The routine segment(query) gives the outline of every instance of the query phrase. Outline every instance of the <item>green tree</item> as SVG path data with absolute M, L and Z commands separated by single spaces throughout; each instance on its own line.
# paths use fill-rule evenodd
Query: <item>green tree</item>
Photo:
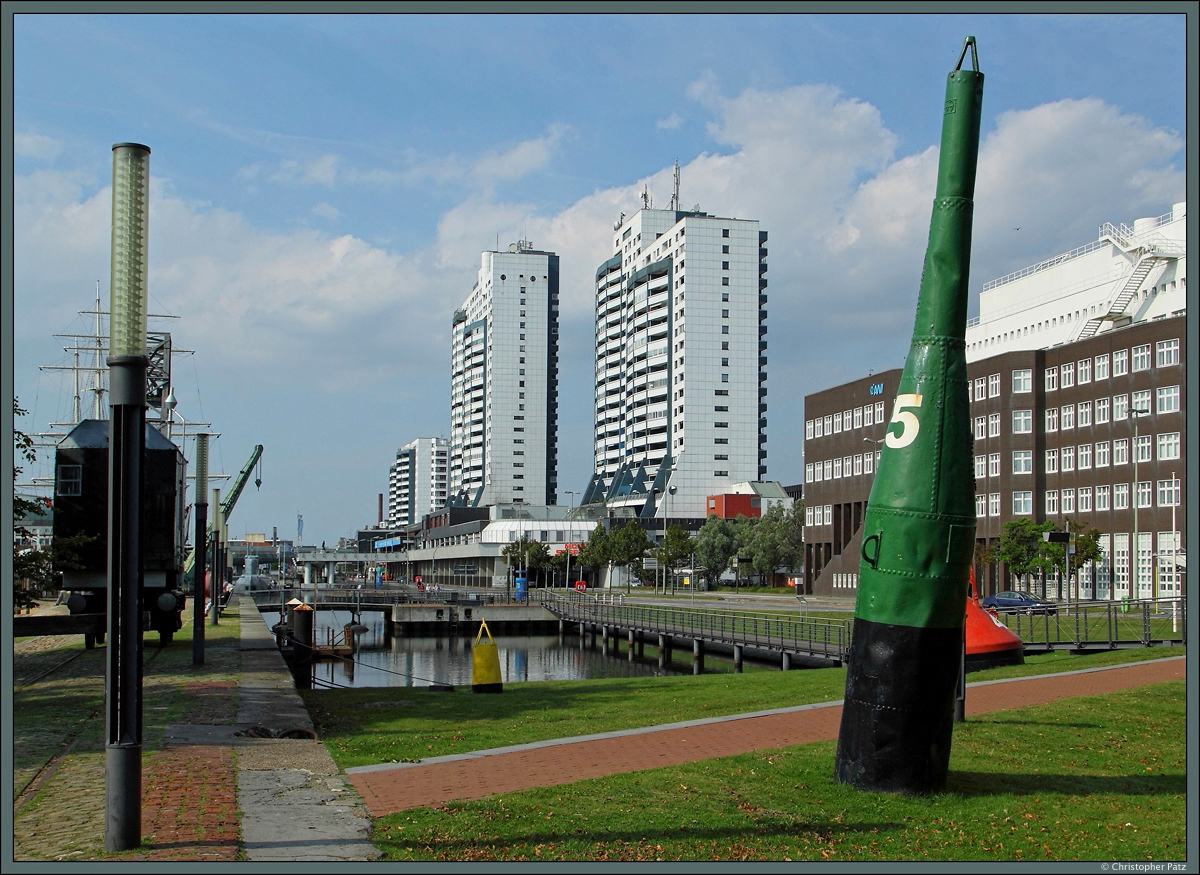
M 628 519 L 625 524 L 609 533 L 608 544 L 608 557 L 613 564 L 626 568 L 633 566 L 634 573 L 641 574 L 643 558 L 652 545 L 645 529 L 634 519 Z
M 577 564 L 596 570 L 603 569 L 609 561 L 609 551 L 608 547 L 609 535 L 601 520 L 596 526 L 591 533 L 586 543 L 581 545 L 577 556 Z
M 1019 577 L 1025 577 L 1031 574 L 1038 574 L 1041 578 L 1041 596 L 1045 598 L 1045 572 L 1053 566 L 1052 556 L 1047 549 L 1048 545 L 1043 538 L 1043 533 L 1054 530 L 1053 524 L 1049 520 L 1039 524 L 1028 518 L 1019 518 L 1006 523 L 1002 527 L 1001 537 L 995 547 L 995 558 L 1007 565 L 1011 573 Z
M 751 566 L 765 585 L 770 586 L 778 569 L 784 567 L 791 569 L 796 561 L 795 546 L 790 515 L 781 504 L 774 504 L 757 520 L 750 523 L 747 536 L 751 554 Z
M 1066 585 L 1070 593 L 1070 580 L 1076 577 L 1080 568 L 1089 563 L 1099 560 L 1102 555 L 1099 530 L 1085 521 L 1075 521 L 1068 518 L 1066 522 L 1066 530 L 1075 534 L 1075 552 L 1067 554 L 1069 558 Z M 1064 565 L 1064 553 L 1069 544 L 1055 542 L 1045 544 L 1045 551 L 1054 569 L 1062 569 Z M 1062 598 L 1061 588 L 1057 597 Z
M 501 555 L 509 566 L 515 569 L 524 570 L 529 580 L 531 571 L 541 572 L 550 567 L 550 560 L 548 546 L 537 540 L 524 535 L 519 539 L 509 543 L 502 551 Z M 540 573 L 539 577 L 544 584 L 544 573 Z
M 737 555 L 737 541 L 733 522 L 710 515 L 694 537 L 694 547 L 697 570 L 710 585 L 715 583 L 730 567 L 733 557 Z
M 677 524 L 668 526 L 663 543 L 654 553 L 655 557 L 673 582 L 677 570 L 689 562 L 694 551 L 694 543 L 692 537 Z
M 754 571 L 754 559 L 757 549 L 754 539 L 754 530 L 757 520 L 753 520 L 739 514 L 733 522 L 733 531 L 737 549 L 735 554 L 737 562 L 733 563 L 735 574 L 735 592 L 739 589 L 741 581 L 745 579 L 749 581 L 750 576 Z
M 42 513 L 52 505 L 49 499 L 32 499 L 16 494 L 14 489 L 13 501 L 14 531 L 12 589 L 14 612 L 30 608 L 37 604 L 37 593 L 52 586 L 55 570 L 78 568 L 77 549 L 92 540 L 91 536 L 81 534 L 59 539 L 47 550 L 32 547 L 25 543 L 33 534 L 22 522 L 31 516 Z M 14 427 L 14 457 L 31 464 L 37 460 L 32 438 Z M 27 413 L 14 397 L 13 404 L 14 419 Z M 25 468 L 14 464 L 14 485 Z

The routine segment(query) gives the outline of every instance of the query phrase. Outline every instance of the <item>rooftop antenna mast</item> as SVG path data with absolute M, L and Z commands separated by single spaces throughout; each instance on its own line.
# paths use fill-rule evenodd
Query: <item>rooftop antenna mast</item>
M 673 192 L 671 206 L 671 210 L 678 210 L 680 205 L 680 170 L 677 158 L 674 163 L 673 180 Z

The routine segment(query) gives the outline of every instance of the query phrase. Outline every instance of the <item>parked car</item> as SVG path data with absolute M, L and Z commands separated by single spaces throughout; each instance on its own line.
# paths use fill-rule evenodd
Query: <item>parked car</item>
M 1057 614 L 1058 607 L 1056 603 L 1032 595 L 1028 593 L 1015 591 L 1002 591 L 981 600 L 981 608 L 999 613 Z

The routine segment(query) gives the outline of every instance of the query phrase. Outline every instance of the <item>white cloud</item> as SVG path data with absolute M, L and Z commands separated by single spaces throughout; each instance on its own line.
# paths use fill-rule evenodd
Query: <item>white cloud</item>
M 328 219 L 336 219 L 342 214 L 337 208 L 325 202 L 321 202 L 312 208 L 313 214 L 321 218 Z
M 584 461 L 559 468 L 570 489 L 588 463 L 592 281 L 596 267 L 611 254 L 612 224 L 620 212 L 634 212 L 646 187 L 660 208 L 668 205 L 672 168 L 594 192 L 550 215 L 529 203 L 498 200 L 492 185 L 538 172 L 556 156 L 570 130 L 553 124 L 541 136 L 481 157 L 452 157 L 405 171 L 351 170 L 336 156 L 241 168 L 241 179 L 315 185 L 372 182 L 377 188 L 413 174 L 472 180 L 476 189 L 437 216 L 437 239 L 427 248 L 397 253 L 357 237 L 298 229 L 267 233 L 240 214 L 185 200 L 157 182 L 152 188 L 151 274 L 153 306 L 179 315 L 177 343 L 196 350 L 196 378 L 221 398 L 205 411 L 224 428 L 239 415 L 249 424 L 265 413 L 294 420 L 295 441 L 335 440 L 346 453 L 361 456 L 366 439 L 395 443 L 446 430 L 450 315 L 470 291 L 482 250 L 524 238 L 561 256 L 563 362 L 564 448 Z M 691 85 L 688 93 L 712 114 L 713 151 L 695 156 L 681 167 L 682 206 L 759 220 L 768 234 L 769 475 L 786 479 L 805 394 L 903 362 L 924 252 L 937 165 L 937 147 L 896 157 L 896 138 L 874 107 L 827 86 L 805 86 L 722 97 L 712 76 Z M 1093 239 L 1097 224 L 1159 214 L 1184 197 L 1184 174 L 1171 165 L 1184 146 L 1180 137 L 1095 99 L 1060 102 L 999 116 L 980 146 L 972 285 Z M 107 291 L 109 196 L 104 179 L 42 170 L 13 179 L 17 361 L 44 363 L 50 336 L 89 303 L 96 278 Z M 338 209 L 320 202 L 313 214 L 335 219 Z
M 287 184 L 319 185 L 330 187 L 334 184 L 337 174 L 339 159 L 333 155 L 323 155 L 304 161 L 285 159 L 280 162 L 276 170 L 267 177 L 272 182 Z
M 50 161 L 58 157 L 62 150 L 61 144 L 51 137 L 38 134 L 15 134 L 13 139 L 14 153 L 17 157 L 35 158 Z
M 668 117 L 656 120 L 655 125 L 656 129 L 661 130 L 675 130 L 682 126 L 684 120 L 678 113 L 672 112 Z
M 472 176 L 477 183 L 486 187 L 496 182 L 520 178 L 544 167 L 553 156 L 560 143 L 570 130 L 566 125 L 556 123 L 549 126 L 545 135 L 521 142 L 504 152 L 490 152 L 476 160 L 472 169 Z

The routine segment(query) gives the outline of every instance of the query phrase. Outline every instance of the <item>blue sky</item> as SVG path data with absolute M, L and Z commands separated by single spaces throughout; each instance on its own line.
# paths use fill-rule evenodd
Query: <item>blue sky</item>
M 229 524 L 232 535 L 272 530 L 291 538 L 302 513 L 305 543 L 330 542 L 376 520 L 376 505 L 398 447 L 417 437 L 449 434 L 449 318 L 471 289 L 482 251 L 525 239 L 562 257 L 560 490 L 582 490 L 591 474 L 592 275 L 609 255 L 611 224 L 648 190 L 655 206 L 668 205 L 673 162 L 681 167 L 681 201 L 717 215 L 759 219 L 768 234 L 768 477 L 788 485 L 802 480 L 803 395 L 904 363 L 932 202 L 945 82 L 969 33 L 976 37 L 985 86 L 971 281 L 974 295 L 985 281 L 1094 240 L 1100 224 L 1161 215 L 1186 198 L 1186 5 L 1146 6 L 1176 11 L 1152 14 L 341 15 L 17 14 L 12 18 L 13 390 L 30 413 L 16 425 L 33 432 L 70 413 L 70 380 L 38 366 L 66 363 L 61 334 L 86 329 L 97 280 L 108 302 L 111 144 L 132 141 L 151 146 L 150 310 L 180 317 L 160 326 L 194 354 L 176 361 L 179 414 L 214 425 L 213 473 L 236 474 L 256 443 L 264 444 L 262 489 L 247 488 Z

